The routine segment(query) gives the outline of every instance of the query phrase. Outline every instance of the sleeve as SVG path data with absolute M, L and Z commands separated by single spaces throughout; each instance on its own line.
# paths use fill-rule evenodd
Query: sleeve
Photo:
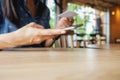
M 3 22 L 3 15 L 2 11 L 1 0 L 0 1 L 0 26 Z
M 36 19 L 36 23 L 37 23 L 43 26 L 47 29 L 48 28 L 50 28 L 50 23 L 49 25 L 50 17 L 50 10 L 47 8 L 46 8 L 43 13 L 42 16 L 37 16 Z

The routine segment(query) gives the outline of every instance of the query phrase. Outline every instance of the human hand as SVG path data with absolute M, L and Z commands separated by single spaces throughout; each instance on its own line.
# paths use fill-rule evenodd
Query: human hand
M 74 20 L 73 18 L 68 18 L 65 17 L 61 18 L 56 27 L 58 29 L 60 29 L 71 26 L 73 24 Z
M 27 25 L 26 25 L 18 30 L 14 32 L 13 33 L 14 38 L 15 37 L 14 41 L 15 43 L 13 44 L 17 46 L 24 45 L 38 44 L 48 39 L 54 38 L 56 36 L 62 34 L 66 34 L 64 33 L 66 32 L 61 29 L 44 29 L 43 26 L 39 25 L 35 23 L 31 23 Z

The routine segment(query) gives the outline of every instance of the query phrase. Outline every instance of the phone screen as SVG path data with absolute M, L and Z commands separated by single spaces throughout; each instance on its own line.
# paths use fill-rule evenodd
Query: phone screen
M 76 24 L 78 25 L 73 25 L 69 27 L 63 28 L 63 30 L 73 30 L 79 27 L 83 26 L 83 24 Z

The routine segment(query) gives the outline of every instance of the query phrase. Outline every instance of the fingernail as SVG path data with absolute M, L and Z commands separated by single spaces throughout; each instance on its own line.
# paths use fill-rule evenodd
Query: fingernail
M 61 30 L 61 34 L 65 34 L 67 32 L 63 30 L 62 32 Z

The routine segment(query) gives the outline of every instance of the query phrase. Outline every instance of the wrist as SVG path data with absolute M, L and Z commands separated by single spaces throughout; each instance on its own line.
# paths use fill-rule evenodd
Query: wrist
M 0 37 L 0 42 L 1 46 L 0 44 L 0 49 L 2 49 L 14 47 L 17 46 L 13 43 L 15 43 L 13 36 L 15 34 L 11 33 L 7 33 L 5 34 L 1 34 Z
M 9 46 L 10 47 L 14 47 L 19 46 L 17 45 L 21 43 L 18 42 L 18 38 L 19 39 L 17 34 L 14 32 L 10 32 L 12 33 L 8 33 L 8 38 L 7 42 Z

